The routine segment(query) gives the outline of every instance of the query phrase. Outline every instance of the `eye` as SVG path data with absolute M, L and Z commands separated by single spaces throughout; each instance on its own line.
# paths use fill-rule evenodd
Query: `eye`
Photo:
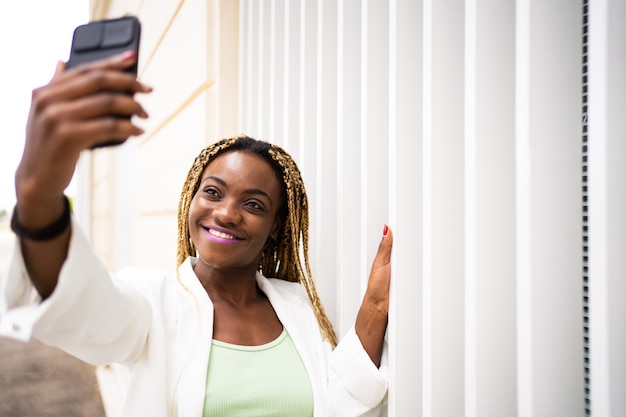
M 217 189 L 213 187 L 206 187 L 203 189 L 203 193 L 210 198 L 214 199 L 215 198 L 219 197 L 219 193 Z
M 265 211 L 265 207 L 259 202 L 255 200 L 251 200 L 246 202 L 245 201 L 244 206 L 247 208 L 257 211 Z

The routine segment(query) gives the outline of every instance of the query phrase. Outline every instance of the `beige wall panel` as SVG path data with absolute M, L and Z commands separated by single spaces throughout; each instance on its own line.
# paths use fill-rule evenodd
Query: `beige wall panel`
M 216 83 L 215 88 L 210 94 L 216 93 L 214 97 L 209 96 L 209 113 L 215 115 L 215 124 L 209 125 L 209 135 L 211 139 L 234 136 L 239 133 L 238 128 L 238 74 L 239 51 L 238 45 L 239 41 L 239 1 L 223 0 L 218 2 L 217 13 L 210 14 L 209 20 L 214 16 L 217 20 L 210 21 L 215 27 L 215 34 L 214 53 L 209 55 L 208 65 L 215 67 L 214 71 Z M 215 109 L 210 107 L 215 105 Z
M 143 81 L 154 87 L 154 92 L 147 97 L 143 101 L 151 117 L 144 125 L 149 135 L 151 131 L 159 126 L 165 120 L 195 92 L 207 79 L 206 50 L 206 9 L 201 2 L 190 2 L 183 6 L 150 62 L 141 72 L 141 77 Z
M 139 67 L 141 72 L 151 65 L 149 61 L 154 52 L 158 50 L 160 40 L 168 36 L 168 27 L 176 23 L 178 15 L 183 8 L 189 7 L 189 1 L 180 0 L 144 1 L 137 11 L 138 16 L 142 23 L 142 32 L 141 47 Z
M 114 197 L 113 191 L 111 186 L 109 182 L 102 182 L 93 185 L 92 192 L 91 191 L 92 199 L 92 214 L 95 216 L 102 216 L 106 214 L 110 215 L 111 211 L 112 204 Z
M 175 216 L 160 216 L 156 215 L 139 218 L 136 224 L 136 239 L 135 243 L 136 265 L 149 265 L 170 272 L 175 271 L 176 253 L 177 223 Z
M 113 235 L 111 226 L 112 222 L 110 213 L 105 213 L 101 214 L 94 214 L 92 217 L 92 224 L 91 224 L 93 239 L 91 240 L 91 244 L 102 259 L 105 265 L 109 268 L 112 264 L 112 260 L 113 256 L 112 252 L 113 242 Z
M 114 149 L 99 149 L 90 152 L 87 156 L 91 158 L 91 175 L 92 181 L 89 191 L 91 200 L 90 205 L 91 221 L 88 233 L 92 238 L 92 245 L 103 258 L 106 265 L 110 266 L 112 261 L 112 240 L 113 238 L 110 226 L 113 214 L 114 195 L 111 182 L 112 178 L 111 173 L 114 168 Z
M 114 151 L 111 147 L 106 149 L 98 149 L 90 152 L 89 156 L 92 162 L 92 170 L 91 168 L 92 181 L 95 183 L 106 181 L 110 177 L 110 173 L 113 166 L 113 153 Z
M 109 2 L 108 17 L 113 18 L 121 17 L 125 15 L 136 15 L 138 10 L 141 6 L 144 0 L 126 0 L 124 1 L 115 1 Z
M 200 96 L 166 126 L 153 138 L 138 149 L 137 156 L 137 197 L 139 215 L 166 210 L 176 210 L 180 193 L 189 167 L 195 157 L 205 145 L 205 136 L 206 129 L 204 121 L 206 110 L 204 96 Z

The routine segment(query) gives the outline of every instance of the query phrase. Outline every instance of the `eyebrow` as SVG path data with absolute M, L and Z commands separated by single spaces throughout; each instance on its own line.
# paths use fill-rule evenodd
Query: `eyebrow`
M 252 189 L 247 189 L 243 192 L 246 194 L 259 194 L 264 196 L 269 199 L 270 203 L 274 204 L 269 194 L 261 189 L 251 188 Z M 205 181 L 210 179 L 218 183 L 224 187 L 228 188 L 228 184 L 222 179 L 218 177 L 214 176 L 208 176 L 204 178 L 201 182 L 205 182 Z

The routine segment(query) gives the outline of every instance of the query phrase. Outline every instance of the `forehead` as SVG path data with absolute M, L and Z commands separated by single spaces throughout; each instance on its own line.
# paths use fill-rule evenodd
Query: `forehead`
M 236 151 L 232 151 L 221 155 L 214 159 L 205 169 L 202 175 L 201 181 L 210 176 L 218 177 L 224 181 L 229 185 L 259 188 L 268 191 L 275 191 L 279 196 L 283 186 L 272 166 L 262 157 L 248 152 Z

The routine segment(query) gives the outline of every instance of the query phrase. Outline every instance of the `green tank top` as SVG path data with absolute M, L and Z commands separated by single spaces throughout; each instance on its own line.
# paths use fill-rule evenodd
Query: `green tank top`
M 277 339 L 264 345 L 256 346 L 241 346 L 213 340 L 208 367 L 205 400 L 203 417 L 313 417 L 313 397 L 311 383 L 303 363 L 287 331 L 285 329 Z

